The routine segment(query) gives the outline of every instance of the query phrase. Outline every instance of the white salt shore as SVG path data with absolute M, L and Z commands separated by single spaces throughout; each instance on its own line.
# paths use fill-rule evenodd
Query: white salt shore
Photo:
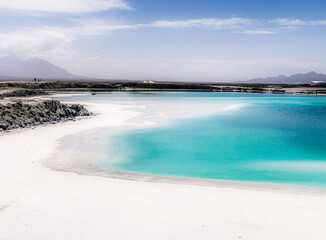
M 102 113 L 93 118 L 24 130 L 17 133 L 0 136 L 0 240 L 33 240 L 37 239 L 58 240 L 105 240 L 109 239 L 126 240 L 132 239 L 143 240 L 220 239 L 227 240 L 232 239 L 289 240 L 326 239 L 326 198 L 325 191 L 310 193 L 276 191 L 244 188 L 237 186 L 224 187 L 137 181 L 110 178 L 55 171 L 44 166 L 45 161 L 57 148 L 59 139 L 70 134 L 87 134 L 93 132 L 96 127 L 125 125 L 128 119 L 137 116 L 138 112 L 124 111 L 123 106 L 110 104 L 93 104 L 87 107 L 92 111 Z

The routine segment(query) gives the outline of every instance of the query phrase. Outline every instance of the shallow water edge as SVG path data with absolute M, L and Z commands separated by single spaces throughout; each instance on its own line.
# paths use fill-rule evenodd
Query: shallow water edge
M 71 165 L 71 164 L 64 165 L 56 164 L 45 164 L 49 167 L 54 170 L 66 172 L 72 172 L 84 175 L 90 175 L 136 181 L 140 181 L 160 183 L 179 184 L 188 184 L 202 186 L 234 188 L 248 190 L 273 191 L 297 194 L 314 194 L 323 195 L 326 193 L 326 189 L 317 187 L 309 187 L 281 184 L 241 181 L 223 180 L 209 179 L 165 176 L 149 174 L 115 170 L 111 170 L 100 168 L 95 164 L 98 160 L 89 158 L 88 155 L 84 152 L 77 155 L 84 155 L 89 161 Z M 123 122 L 119 128 L 123 128 L 123 131 L 130 129 L 148 127 L 150 126 L 139 124 L 143 121 L 141 119 L 148 121 L 148 115 L 140 110 L 139 109 L 137 117 L 133 117 Z M 109 130 L 106 126 L 105 128 L 94 128 L 94 131 L 89 131 L 92 133 L 82 133 L 72 136 L 67 136 L 60 140 L 59 146 L 66 145 L 67 141 L 81 143 L 80 138 L 89 138 L 95 132 L 104 132 L 103 129 Z M 132 107 L 133 111 L 138 107 Z M 80 149 L 80 145 L 75 146 Z M 56 151 L 60 153 L 60 148 Z

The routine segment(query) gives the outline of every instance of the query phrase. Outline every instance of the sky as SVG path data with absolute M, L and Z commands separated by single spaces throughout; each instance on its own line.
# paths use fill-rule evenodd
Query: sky
M 248 80 L 252 78 L 294 74 L 312 71 L 326 74 L 326 1 L 309 0 L 222 0 L 75 0 L 0 0 L 0 56 L 14 55 L 23 59 L 38 57 L 49 61 L 75 74 L 94 78 L 144 80 L 223 82 Z

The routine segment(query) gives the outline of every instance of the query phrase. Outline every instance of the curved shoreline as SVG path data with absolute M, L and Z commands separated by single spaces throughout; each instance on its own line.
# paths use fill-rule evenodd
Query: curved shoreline
M 279 183 L 258 182 L 212 179 L 183 177 L 150 174 L 117 170 L 113 170 L 96 167 L 92 164 L 97 160 L 87 161 L 82 161 L 81 165 L 72 163 L 76 167 L 67 166 L 69 167 L 57 167 L 58 162 L 49 164 L 49 159 L 58 158 L 56 153 L 61 152 L 61 157 L 66 154 L 60 147 L 65 144 L 62 139 L 75 135 L 78 137 L 81 133 L 84 137 L 102 129 L 121 127 L 123 126 L 128 129 L 142 128 L 147 127 L 153 127 L 155 123 L 144 120 L 145 112 L 125 110 L 130 109 L 144 108 L 147 106 L 141 105 L 126 105 L 95 103 L 79 101 L 77 103 L 88 108 L 95 113 L 93 116 L 83 117 L 77 117 L 78 122 L 93 119 L 99 118 L 102 124 L 89 124 L 85 134 L 83 129 L 73 133 L 63 135 L 56 140 L 57 144 L 56 150 L 51 153 L 51 157 L 46 159 L 43 164 L 48 168 L 55 171 L 76 173 L 81 175 L 98 176 L 108 178 L 155 183 L 164 183 L 190 185 L 242 189 L 246 189 L 251 190 L 281 192 L 297 194 L 313 194 L 322 195 L 326 194 L 326 188 L 309 186 L 304 186 Z M 105 120 L 109 120 L 111 116 L 108 116 L 101 106 L 116 107 L 122 112 L 127 112 L 131 115 L 122 121 L 118 120 L 117 123 L 111 126 L 103 123 Z M 58 97 L 74 96 L 83 94 L 77 92 L 75 93 L 59 93 L 51 95 L 29 97 L 30 99 L 47 100 L 51 100 Z M 2 132 L 0 136 L 15 134 L 34 129 L 15 129 L 8 132 Z M 238 107 L 242 104 L 238 104 L 223 108 L 225 110 L 230 110 Z M 72 125 L 70 124 L 79 125 L 76 122 L 72 123 L 58 122 L 58 126 L 65 124 Z M 60 101 L 64 104 L 76 104 L 76 101 Z M 131 119 L 136 119 L 138 123 L 129 123 Z M 48 127 L 50 124 L 46 124 L 38 127 Z M 90 125 L 97 125 L 96 127 Z M 87 154 L 87 157 L 91 156 Z
M 130 119 L 137 116 L 137 112 L 125 111 L 123 106 L 105 104 L 104 113 L 93 117 L 74 122 L 68 122 L 31 129 L 25 129 L 16 134 L 8 134 L 0 137 L 0 150 L 2 154 L 0 164 L 0 237 L 7 240 L 23 239 L 28 240 L 40 239 L 55 240 L 59 239 L 68 240 L 74 239 L 85 240 L 94 239 L 98 240 L 117 239 L 133 240 L 200 239 L 210 240 L 223 239 L 229 240 L 240 238 L 246 239 L 283 240 L 303 240 L 307 239 L 324 240 L 326 233 L 324 223 L 326 219 L 326 204 L 325 195 L 270 191 L 260 191 L 253 189 L 226 187 L 214 187 L 185 184 L 173 184 L 166 182 L 147 182 L 83 175 L 77 173 L 54 171 L 44 166 L 44 162 L 58 147 L 58 140 L 67 135 L 78 134 L 86 135 L 95 131 L 96 127 L 105 126 L 127 126 Z M 86 107 L 93 112 L 98 114 L 103 106 L 95 105 Z
M 154 183 L 163 183 L 185 185 L 203 186 L 210 187 L 225 188 L 271 192 L 279 193 L 296 194 L 304 194 L 311 195 L 326 196 L 326 188 L 321 188 L 315 187 L 294 185 L 273 183 L 261 182 L 237 181 L 231 180 L 209 179 L 199 178 L 179 177 L 159 175 L 141 173 L 124 171 L 103 169 L 98 168 L 70 169 L 60 169 L 50 168 L 56 171 L 77 173 L 81 175 L 97 176 L 101 177 L 124 180 L 145 182 Z
M 183 177 L 160 175 L 132 172 L 117 170 L 113 170 L 96 167 L 95 163 L 99 160 L 93 159 L 97 152 L 93 151 L 89 153 L 84 152 L 88 158 L 92 157 L 93 161 L 82 160 L 80 164 L 73 161 L 69 163 L 71 156 L 67 158 L 67 165 L 62 162 L 64 167 L 53 164 L 45 164 L 45 166 L 57 171 L 77 173 L 83 175 L 97 176 L 109 178 L 113 178 L 126 180 L 159 183 L 166 183 L 191 185 L 217 187 L 264 191 L 283 192 L 296 194 L 300 193 L 305 194 L 309 194 L 326 195 L 326 188 L 310 186 L 304 186 L 279 183 L 259 182 L 241 181 L 229 180 L 211 179 L 197 178 Z M 149 127 L 156 127 L 155 123 L 144 123 L 146 115 L 144 112 L 136 111 L 134 116 L 125 121 L 123 124 L 125 128 L 130 129 Z M 93 133 L 97 131 L 102 133 L 104 129 L 108 130 L 108 126 L 103 125 L 93 129 Z M 62 159 L 64 155 L 70 155 L 63 149 L 58 150 Z M 225 110 L 230 110 L 239 107 L 239 104 L 223 108 Z M 124 108 L 144 108 L 144 106 L 137 106 L 132 105 L 128 106 L 124 106 Z M 138 123 L 129 123 L 130 119 L 139 119 Z M 92 104 L 88 102 L 81 102 L 80 104 L 91 106 Z M 81 141 L 77 133 L 75 140 Z M 98 112 L 98 115 L 93 117 L 97 117 L 104 113 Z M 65 145 L 65 144 L 61 137 L 61 145 Z M 76 151 L 80 150 L 81 146 L 77 146 Z M 53 158 L 59 158 L 55 154 Z M 82 137 L 87 137 L 87 135 L 83 135 Z M 122 130 L 118 130 L 120 133 Z

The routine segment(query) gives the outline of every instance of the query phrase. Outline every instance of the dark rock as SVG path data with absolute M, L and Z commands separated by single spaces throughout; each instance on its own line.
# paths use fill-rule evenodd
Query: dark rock
M 19 102 L 11 104 L 4 105 L 0 105 L 0 131 L 3 131 L 18 128 L 31 127 L 37 125 L 48 123 L 55 123 L 67 120 L 73 120 L 79 116 L 88 116 L 93 115 L 81 105 L 76 104 L 72 105 L 63 104 L 56 100 L 51 100 L 33 104 L 26 104 Z
M 34 89 L 19 89 L 21 90 L 16 90 L 8 92 L 1 94 L 0 93 L 0 98 L 15 97 L 28 97 L 33 96 L 48 95 L 48 93 L 40 90 Z

